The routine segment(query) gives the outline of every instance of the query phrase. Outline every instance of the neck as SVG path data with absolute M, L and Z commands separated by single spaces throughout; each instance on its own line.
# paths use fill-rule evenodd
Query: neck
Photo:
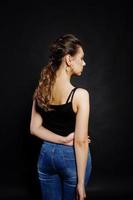
M 61 65 L 57 71 L 56 74 L 56 82 L 57 82 L 64 85 L 71 84 L 71 79 L 72 73 L 70 73 L 66 72 L 65 67 L 64 65 Z

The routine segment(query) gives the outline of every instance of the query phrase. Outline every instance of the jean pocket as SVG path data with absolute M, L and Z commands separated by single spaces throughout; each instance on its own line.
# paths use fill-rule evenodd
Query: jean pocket
M 64 177 L 67 178 L 67 182 L 68 186 L 69 184 L 71 185 L 75 185 L 77 181 L 77 175 L 76 160 L 75 153 L 74 149 L 69 149 L 71 148 L 65 149 L 67 148 L 63 149 L 63 153 L 64 165 L 65 163 L 64 168 Z
M 64 148 L 63 149 L 63 154 L 64 160 L 75 160 L 75 151 L 73 147 L 67 147 L 69 148 L 66 147 Z

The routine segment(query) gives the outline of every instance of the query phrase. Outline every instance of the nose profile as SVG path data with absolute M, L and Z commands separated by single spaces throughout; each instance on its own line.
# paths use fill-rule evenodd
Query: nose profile
M 83 62 L 83 66 L 86 66 L 86 64 L 84 60 Z

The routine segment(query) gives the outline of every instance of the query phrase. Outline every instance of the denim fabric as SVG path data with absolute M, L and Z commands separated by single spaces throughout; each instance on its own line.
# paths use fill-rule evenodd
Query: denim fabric
M 77 172 L 76 168 L 76 164 L 74 147 L 66 145 L 53 143 L 45 141 L 42 145 L 39 156 L 37 164 L 38 175 L 39 177 L 41 190 L 42 192 L 42 200 L 74 200 L 76 197 Z M 85 178 L 85 187 L 86 189 L 88 185 L 91 172 L 92 165 L 91 158 L 90 148 L 89 146 L 89 151 L 87 164 Z

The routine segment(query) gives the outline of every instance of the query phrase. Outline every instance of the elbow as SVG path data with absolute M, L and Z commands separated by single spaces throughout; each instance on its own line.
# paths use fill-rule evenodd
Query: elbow
M 36 128 L 34 126 L 30 126 L 30 133 L 31 135 L 35 135 L 36 131 Z
M 38 133 L 38 132 L 42 126 L 42 124 L 34 122 L 31 122 L 30 125 L 30 134 L 35 135 L 39 134 Z
M 78 139 L 75 139 L 74 142 L 75 146 L 80 147 L 86 146 L 87 145 L 88 147 L 88 140 L 86 139 L 80 139 L 82 140 Z
M 30 128 L 30 134 L 33 135 L 34 135 L 34 130 L 31 126 Z

